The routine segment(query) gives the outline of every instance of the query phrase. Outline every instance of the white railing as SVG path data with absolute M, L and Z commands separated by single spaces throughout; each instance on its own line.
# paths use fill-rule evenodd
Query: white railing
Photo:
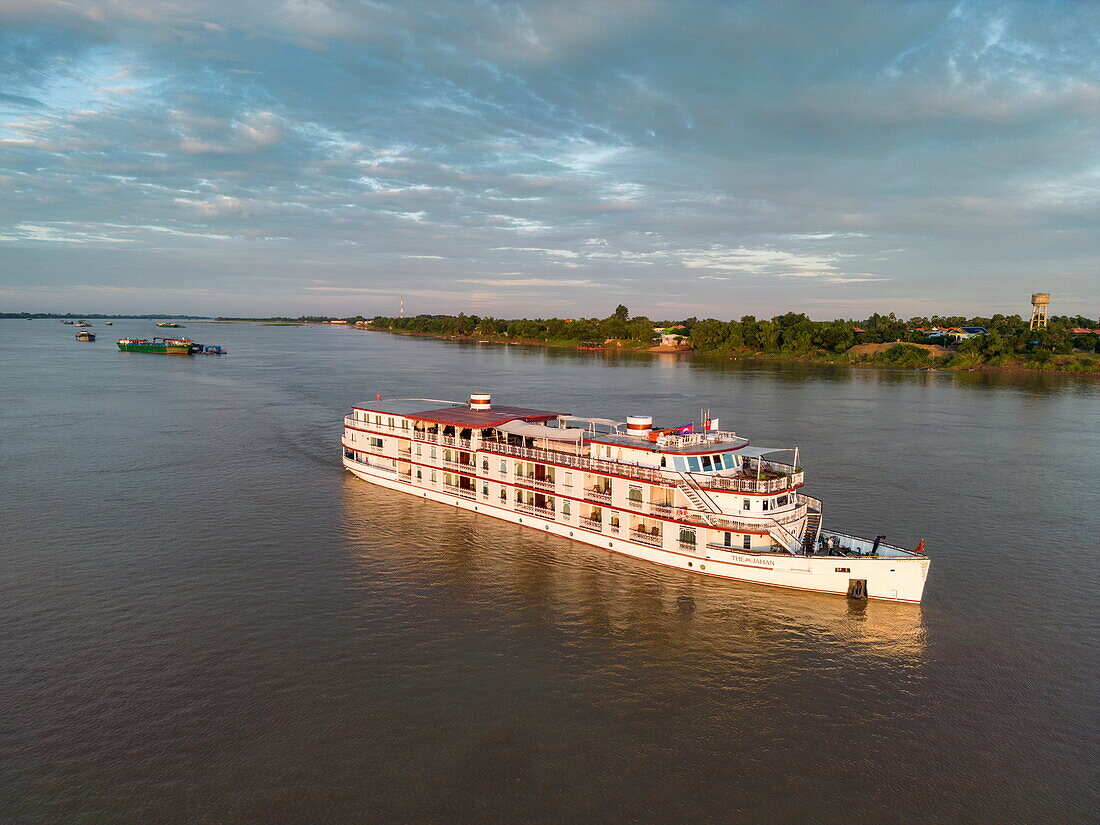
M 695 433 L 680 435 L 671 434 L 659 436 L 656 443 L 663 447 L 675 447 L 679 448 L 709 444 L 735 444 L 741 448 L 749 443 L 748 439 L 737 436 L 735 432 L 725 431 L 711 431 L 704 433 Z
M 360 428 L 366 428 L 375 431 L 400 435 L 408 437 L 412 431 L 409 427 L 391 426 L 389 424 L 379 423 L 369 420 L 359 419 L 353 416 L 345 416 L 344 421 L 346 426 Z
M 784 473 L 781 477 L 769 479 L 765 478 L 758 479 L 739 476 L 724 476 L 709 474 L 690 473 L 693 480 L 701 487 L 723 491 L 759 493 L 779 492 L 804 484 L 804 472 L 789 465 L 772 465 L 770 467 L 785 468 L 772 471 Z
M 515 511 L 536 515 L 551 520 L 556 520 L 555 510 L 522 502 L 515 502 Z
M 619 462 L 591 458 L 553 451 L 522 447 L 491 441 L 484 441 L 479 448 L 484 451 L 518 457 L 586 470 L 599 473 L 624 476 L 657 483 L 670 483 L 659 469 Z
M 444 482 L 441 486 L 445 492 L 469 499 L 473 499 L 477 496 L 475 490 L 471 489 L 463 488 L 458 485 L 451 484 Z
M 555 483 L 553 479 L 539 479 L 532 476 L 528 476 L 517 473 L 515 476 L 515 483 L 521 485 L 530 486 L 550 491 L 555 490 Z
M 439 444 L 445 446 L 457 447 L 461 449 L 472 450 L 476 449 L 472 440 L 417 430 L 412 430 L 412 438 L 417 441 Z
M 651 502 L 648 506 L 648 509 L 650 513 L 664 517 L 672 517 L 675 509 L 672 504 Z
M 581 517 L 580 520 L 580 526 L 599 532 L 602 532 L 602 522 L 600 519 L 596 519 Z
M 356 463 L 389 473 L 396 475 L 398 470 L 391 466 L 386 466 L 354 457 L 355 456 L 348 456 L 345 451 L 345 458 Z
M 694 542 L 679 541 L 678 545 L 680 552 L 690 553 L 694 554 L 698 552 L 698 545 Z
M 821 500 L 805 494 L 800 493 L 796 494 L 798 503 L 801 504 L 806 505 L 810 511 L 820 513 L 822 512 L 823 504 Z
M 641 543 L 656 547 L 662 547 L 662 539 L 661 534 L 653 535 L 650 532 L 636 529 L 631 529 L 629 534 L 632 541 Z
M 609 504 L 612 502 L 612 496 L 610 491 L 603 491 L 599 490 L 585 489 L 584 492 L 584 498 L 588 500 Z

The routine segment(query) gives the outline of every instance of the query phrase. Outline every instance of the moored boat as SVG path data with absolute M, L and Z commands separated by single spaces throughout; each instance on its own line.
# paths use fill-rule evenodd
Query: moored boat
M 179 328 L 182 326 L 174 322 L 157 322 L 156 326 L 160 327 L 173 328 Z
M 96 338 L 95 334 L 85 329 L 83 329 L 75 334 L 75 339 L 79 341 L 95 341 Z
M 892 601 L 920 603 L 930 564 L 922 543 L 914 551 L 888 544 L 882 535 L 870 540 L 823 528 L 823 502 L 803 492 L 805 474 L 798 460 L 798 449 L 759 447 L 733 432 L 719 430 L 717 419 L 666 429 L 655 428 L 648 416 L 631 416 L 624 422 L 526 408 L 493 406 L 488 395 L 474 394 L 467 404 L 426 399 L 381 400 L 355 407 L 344 422 L 343 466 L 360 479 L 684 571 L 778 587 Z M 790 464 L 775 459 L 780 453 L 791 453 Z
M 193 342 L 188 339 L 176 338 L 155 338 L 151 340 L 135 338 L 125 338 L 117 340 L 117 345 L 120 350 L 130 352 L 142 352 L 160 354 L 181 354 L 186 355 L 191 353 Z

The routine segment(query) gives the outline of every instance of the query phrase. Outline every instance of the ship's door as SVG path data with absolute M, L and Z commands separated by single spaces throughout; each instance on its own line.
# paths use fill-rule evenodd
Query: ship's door
M 849 579 L 849 586 L 847 594 L 849 598 L 862 600 L 867 598 L 867 583 L 865 579 Z

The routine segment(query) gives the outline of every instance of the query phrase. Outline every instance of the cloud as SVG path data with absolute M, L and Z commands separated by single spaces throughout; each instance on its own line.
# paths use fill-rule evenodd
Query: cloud
M 589 303 L 600 285 L 616 285 L 606 299 L 645 312 L 687 303 L 680 293 L 689 282 L 707 314 L 850 306 L 856 310 L 872 290 L 884 311 L 928 310 L 915 295 L 945 295 L 945 312 L 1000 312 L 1030 294 L 1035 278 L 1095 303 L 1098 286 L 1082 276 L 1100 255 L 1100 83 L 1096 55 L 1100 16 L 1078 4 L 1052 5 L 1036 16 L 1024 5 L 982 1 L 894 6 L 823 1 L 799 9 L 757 0 L 730 6 L 633 0 L 604 4 L 515 2 L 428 6 L 398 2 L 97 0 L 10 0 L 0 5 L 0 236 L 6 277 L 30 285 L 69 268 L 66 252 L 83 245 L 105 272 L 177 267 L 192 279 L 253 301 L 255 314 L 282 313 L 300 299 L 316 312 L 335 312 L 344 298 L 387 299 L 399 285 L 432 312 L 491 305 L 504 289 L 511 312 L 537 313 L 552 299 L 550 282 L 583 290 Z M 327 283 L 325 289 L 265 291 L 249 280 L 257 271 Z M 222 307 L 196 299 L 185 308 L 222 315 Z

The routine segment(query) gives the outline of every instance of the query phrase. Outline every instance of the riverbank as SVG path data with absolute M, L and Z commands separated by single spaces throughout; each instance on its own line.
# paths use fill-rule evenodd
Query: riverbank
M 984 361 L 945 347 L 898 342 L 872 345 L 862 344 L 856 345 L 842 353 L 831 353 L 820 350 L 805 354 L 769 352 L 747 348 L 701 352 L 689 347 L 651 346 L 645 342 L 633 340 L 612 340 L 604 343 L 602 352 L 627 352 L 730 359 L 742 361 L 778 361 L 813 362 L 858 367 L 870 367 L 933 371 L 953 371 L 1012 372 L 1100 376 L 1100 356 L 1094 353 L 1078 353 L 1070 355 L 1053 355 L 1044 363 L 1030 362 L 1019 356 L 1001 356 L 990 361 Z M 354 329 L 408 336 L 473 343 L 537 347 L 578 350 L 578 341 L 564 339 L 546 340 L 475 335 L 439 334 L 427 332 L 366 327 L 348 327 Z

